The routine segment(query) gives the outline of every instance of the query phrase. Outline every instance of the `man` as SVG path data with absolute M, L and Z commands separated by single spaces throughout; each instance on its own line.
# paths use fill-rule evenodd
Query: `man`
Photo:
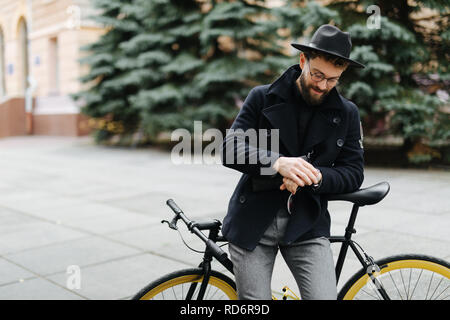
M 336 280 L 332 252 L 327 238 L 330 234 L 330 217 L 327 207 L 326 194 L 353 192 L 361 186 L 363 179 L 363 159 L 362 136 L 359 113 L 356 105 L 339 95 L 335 87 L 346 67 L 365 67 L 359 63 L 350 59 L 351 44 L 350 35 L 331 25 L 324 25 L 317 29 L 308 45 L 291 44 L 301 51 L 299 65 L 292 66 L 272 84 L 257 86 L 251 90 L 231 128 L 224 140 L 222 156 L 223 165 L 243 172 L 229 203 L 228 211 L 223 223 L 222 233 L 229 241 L 229 251 L 233 264 L 239 299 L 271 299 L 271 280 L 276 254 L 280 250 L 298 285 L 302 299 L 337 299 Z M 265 140 L 259 137 L 255 145 L 246 138 L 245 132 L 266 132 Z M 279 143 L 279 151 L 269 148 L 274 140 Z

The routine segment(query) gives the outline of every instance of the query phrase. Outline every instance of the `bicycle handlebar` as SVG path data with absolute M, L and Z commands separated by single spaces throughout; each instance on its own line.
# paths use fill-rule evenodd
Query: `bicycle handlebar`
M 180 215 L 178 214 L 182 213 L 182 211 L 177 205 L 174 201 L 173 199 L 168 199 L 166 202 L 167 205 L 173 210 L 176 215 Z
M 227 261 L 227 254 L 213 241 L 204 235 L 195 225 L 195 223 L 186 217 L 183 212 L 174 201 L 173 199 L 167 199 L 166 204 L 172 209 L 176 216 L 172 222 L 175 227 L 178 219 L 183 220 L 187 227 L 190 232 L 195 234 L 205 243 L 207 247 L 211 252 L 214 257 L 219 261 L 223 263 Z

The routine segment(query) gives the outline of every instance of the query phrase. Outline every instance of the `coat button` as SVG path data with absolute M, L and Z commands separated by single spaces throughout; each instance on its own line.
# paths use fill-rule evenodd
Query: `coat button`
M 338 139 L 337 142 L 336 141 L 338 147 L 342 147 L 344 145 L 344 141 L 342 139 Z
M 242 194 L 239 198 L 239 202 L 242 203 L 244 203 L 246 201 L 246 197 L 243 195 Z
M 334 125 L 335 124 L 339 124 L 341 122 L 341 118 L 339 117 L 334 117 L 333 120 Z

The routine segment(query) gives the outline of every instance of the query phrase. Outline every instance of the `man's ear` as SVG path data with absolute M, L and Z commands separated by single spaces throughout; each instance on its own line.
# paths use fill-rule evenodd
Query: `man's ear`
M 303 69 L 303 68 L 306 62 L 306 57 L 303 52 L 301 53 L 300 54 L 299 61 L 300 69 L 304 70 Z

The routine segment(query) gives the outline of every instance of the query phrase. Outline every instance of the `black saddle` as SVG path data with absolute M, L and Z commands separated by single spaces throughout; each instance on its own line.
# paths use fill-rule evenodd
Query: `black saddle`
M 351 202 L 359 206 L 362 206 L 375 204 L 382 200 L 388 193 L 390 189 L 390 185 L 386 182 L 382 182 L 372 186 L 355 191 L 355 192 L 343 194 L 332 194 L 328 196 L 328 200 L 331 201 L 338 200 Z

